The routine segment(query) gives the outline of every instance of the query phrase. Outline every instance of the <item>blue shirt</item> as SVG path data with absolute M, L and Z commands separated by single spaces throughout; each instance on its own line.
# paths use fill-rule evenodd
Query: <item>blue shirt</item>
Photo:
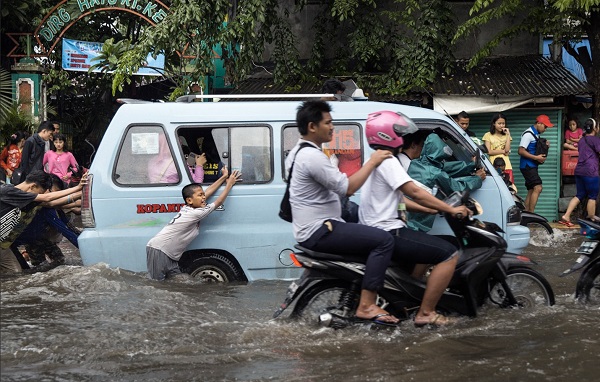
M 535 155 L 536 149 L 537 138 L 539 138 L 540 134 L 534 126 L 532 125 L 522 134 L 521 139 L 519 146 L 525 148 L 530 154 Z M 531 159 L 520 156 L 520 168 L 537 168 L 539 164 L 535 161 Z M 528 133 L 530 130 L 533 134 Z

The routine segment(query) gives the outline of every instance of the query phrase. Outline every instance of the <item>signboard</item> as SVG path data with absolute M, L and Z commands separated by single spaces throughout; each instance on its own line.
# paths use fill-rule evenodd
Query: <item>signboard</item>
M 88 71 L 90 67 L 98 62 L 91 60 L 99 56 L 102 50 L 103 43 L 97 42 L 90 42 L 66 39 L 63 39 L 62 58 L 62 67 L 64 70 L 79 71 Z M 159 54 L 155 59 L 149 54 L 144 65 L 134 75 L 140 75 L 161 76 L 164 68 L 165 58 L 164 54 Z M 95 72 L 101 72 L 100 68 L 92 71 Z
M 140 17 L 151 25 L 155 25 L 163 21 L 169 12 L 169 8 L 159 0 L 61 0 L 44 18 L 34 33 L 40 47 L 46 52 L 51 52 L 64 33 L 78 20 L 88 15 L 96 12 L 113 11 L 128 12 Z

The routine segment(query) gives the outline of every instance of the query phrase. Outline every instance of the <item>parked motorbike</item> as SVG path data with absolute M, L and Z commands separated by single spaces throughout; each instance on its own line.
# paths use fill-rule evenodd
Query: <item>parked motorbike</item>
M 593 305 L 600 305 L 600 223 L 584 219 L 577 219 L 582 229 L 582 233 L 586 235 L 586 239 L 581 244 L 575 253 L 579 254 L 579 256 L 571 268 L 564 271 L 560 276 L 563 277 L 577 271 L 582 270 L 581 274 L 576 285 L 575 298 L 581 302 Z
M 525 211 L 525 202 L 523 198 L 517 194 L 513 187 L 509 186 L 509 190 L 517 207 L 521 210 L 521 222 L 520 224 L 529 228 L 535 227 L 536 225 L 540 226 L 546 230 L 549 235 L 553 235 L 553 229 L 546 218 L 538 214 L 533 212 Z
M 554 294 L 547 280 L 531 267 L 535 263 L 530 259 L 505 252 L 507 247 L 506 241 L 498 234 L 503 231 L 494 223 L 480 221 L 474 218 L 460 219 L 445 213 L 445 217 L 457 239 L 455 243 L 459 248 L 460 257 L 453 278 L 437 305 L 438 311 L 445 314 L 456 314 L 475 317 L 479 307 L 487 302 L 502 307 L 529 307 L 554 304 Z M 295 306 L 290 316 L 311 322 L 338 328 L 366 321 L 354 318 L 359 299 L 365 258 L 361 257 L 315 252 L 297 245 L 298 252 L 291 255 L 295 265 L 305 268 L 301 278 L 290 285 L 285 300 L 272 316 L 277 317 L 297 299 Z M 378 293 L 378 305 L 397 317 L 406 321 L 419 309 L 427 282 L 412 277 L 409 270 L 393 262 L 386 272 L 384 288 Z M 444 200 L 450 205 L 457 206 L 463 203 L 476 215 L 482 213 L 478 202 L 468 198 L 468 192 L 455 192 Z

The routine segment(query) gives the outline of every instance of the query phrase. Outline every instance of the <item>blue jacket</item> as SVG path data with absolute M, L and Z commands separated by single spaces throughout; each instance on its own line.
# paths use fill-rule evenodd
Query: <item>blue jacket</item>
M 76 247 L 78 247 L 77 238 L 79 234 L 75 232 L 67 225 L 68 219 L 62 211 L 59 213 L 56 209 L 44 207 L 39 210 L 31 222 L 19 236 L 15 241 L 13 245 L 19 246 L 20 245 L 29 244 L 42 239 L 45 233 L 50 229 L 55 229 L 71 242 Z

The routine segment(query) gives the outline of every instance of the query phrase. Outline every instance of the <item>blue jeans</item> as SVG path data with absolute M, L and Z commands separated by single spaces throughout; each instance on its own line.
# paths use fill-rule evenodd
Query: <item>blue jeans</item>
M 371 291 L 379 291 L 383 286 L 386 270 L 390 263 L 394 249 L 394 237 L 384 230 L 359 224 L 330 220 L 332 231 L 324 224 L 307 240 L 298 244 L 315 251 L 342 255 L 347 254 L 362 255 L 366 257 L 366 267 L 361 288 Z

